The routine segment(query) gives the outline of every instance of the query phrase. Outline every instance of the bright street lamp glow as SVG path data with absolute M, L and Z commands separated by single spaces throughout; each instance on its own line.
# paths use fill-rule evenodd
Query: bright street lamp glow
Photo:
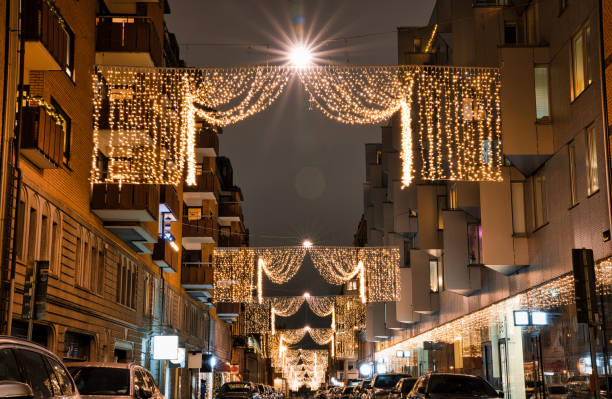
M 309 248 L 313 246 L 313 243 L 309 240 L 304 240 L 302 244 L 304 248 Z
M 306 325 L 304 328 L 305 331 L 310 331 L 310 326 Z
M 310 293 L 308 292 L 306 292 L 303 294 L 304 298 L 308 298 L 310 297 Z
M 309 66 L 312 62 L 312 55 L 309 49 L 301 45 L 299 45 L 291 49 L 289 56 L 290 61 L 293 66 L 298 67 L 304 67 Z

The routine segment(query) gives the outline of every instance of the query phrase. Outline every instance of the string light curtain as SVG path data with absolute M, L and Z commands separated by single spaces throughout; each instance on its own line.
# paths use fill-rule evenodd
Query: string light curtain
M 310 336 L 313 340 L 313 341 L 319 345 L 325 345 L 329 344 L 332 340 L 334 336 L 334 330 L 330 328 L 311 328 L 309 331 Z
M 93 183 L 137 183 L 178 184 L 185 170 L 186 184 L 195 184 L 195 118 L 201 118 L 214 125 L 224 126 L 236 123 L 269 107 L 283 91 L 291 75 L 297 75 L 308 93 L 310 102 L 331 119 L 348 124 L 377 124 L 399 112 L 401 125 L 402 184 L 407 187 L 414 179 L 437 180 L 501 181 L 502 154 L 501 149 L 500 77 L 498 68 L 419 66 L 374 66 L 318 66 L 299 68 L 284 66 L 260 66 L 237 68 L 144 68 L 99 66 L 94 75 L 94 144 L 91 179 Z M 420 162 L 420 171 L 414 166 Z
M 310 309 L 319 317 L 323 317 L 331 315 L 334 310 L 334 305 L 336 300 L 336 296 L 309 296 L 305 298 L 308 304 Z
M 213 275 L 214 289 L 213 298 L 214 302 L 249 303 L 253 301 L 253 284 L 255 255 L 253 251 L 248 248 L 221 248 L 219 247 L 214 249 L 214 268 Z

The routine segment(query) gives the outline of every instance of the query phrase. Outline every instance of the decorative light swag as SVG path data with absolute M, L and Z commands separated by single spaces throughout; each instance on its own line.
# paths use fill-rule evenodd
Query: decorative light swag
M 93 77 L 94 109 L 94 142 L 91 183 L 119 183 L 178 184 L 185 172 L 187 185 L 195 184 L 195 155 L 196 117 L 214 125 L 225 126 L 235 123 L 264 110 L 274 102 L 282 92 L 291 76 L 297 75 L 309 96 L 309 101 L 331 119 L 348 124 L 378 124 L 399 112 L 401 125 L 400 157 L 402 161 L 402 184 L 407 187 L 414 178 L 431 180 L 501 181 L 502 154 L 501 149 L 500 78 L 498 68 L 448 67 L 403 65 L 399 66 L 317 66 L 302 68 L 287 66 L 260 66 L 236 68 L 147 68 L 98 66 Z M 421 168 L 417 173 L 416 160 Z
M 264 248 L 214 248 L 214 302 L 236 302 L 249 303 L 253 301 L 253 289 L 256 293 L 256 303 L 263 304 L 263 277 L 264 273 L 272 282 L 284 283 L 297 273 L 306 253 L 310 255 L 315 267 L 328 283 L 338 285 L 343 284 L 355 278 L 359 278 L 360 298 L 363 303 L 394 301 L 399 297 L 399 252 L 398 248 L 378 247 L 313 247 L 309 248 L 299 247 L 269 247 Z M 271 267 L 266 261 L 271 259 L 275 261 Z

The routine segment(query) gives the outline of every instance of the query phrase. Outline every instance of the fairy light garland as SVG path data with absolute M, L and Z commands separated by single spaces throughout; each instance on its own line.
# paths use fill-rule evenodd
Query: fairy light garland
M 263 66 L 232 68 L 149 68 L 98 66 L 93 77 L 94 126 L 91 183 L 178 184 L 185 174 L 187 184 L 195 184 L 195 118 L 201 118 L 213 125 L 224 126 L 236 123 L 269 107 L 284 90 L 291 76 L 296 75 L 304 86 L 311 103 L 330 119 L 347 124 L 373 124 L 383 122 L 399 111 L 401 124 L 402 187 L 406 187 L 417 177 L 429 180 L 500 181 L 502 162 L 501 137 L 500 77 L 498 68 L 415 66 L 363 66 L 359 67 L 317 66 L 302 68 L 282 66 Z M 420 154 L 420 173 L 415 169 L 414 154 Z M 98 164 L 100 153 L 108 158 L 107 167 Z M 411 116 L 413 111 L 417 117 L 413 125 Z M 412 143 L 417 138 L 417 149 Z
M 213 278 L 214 288 L 213 301 L 218 302 L 249 303 L 253 301 L 253 285 L 255 254 L 248 248 L 215 248 L 213 260 L 214 266 Z

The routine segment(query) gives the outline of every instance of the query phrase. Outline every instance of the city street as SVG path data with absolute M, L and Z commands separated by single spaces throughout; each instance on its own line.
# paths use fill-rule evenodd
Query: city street
M 0 13 L 0 399 L 415 399 L 419 398 L 612 399 L 612 0 L 1 0 Z

